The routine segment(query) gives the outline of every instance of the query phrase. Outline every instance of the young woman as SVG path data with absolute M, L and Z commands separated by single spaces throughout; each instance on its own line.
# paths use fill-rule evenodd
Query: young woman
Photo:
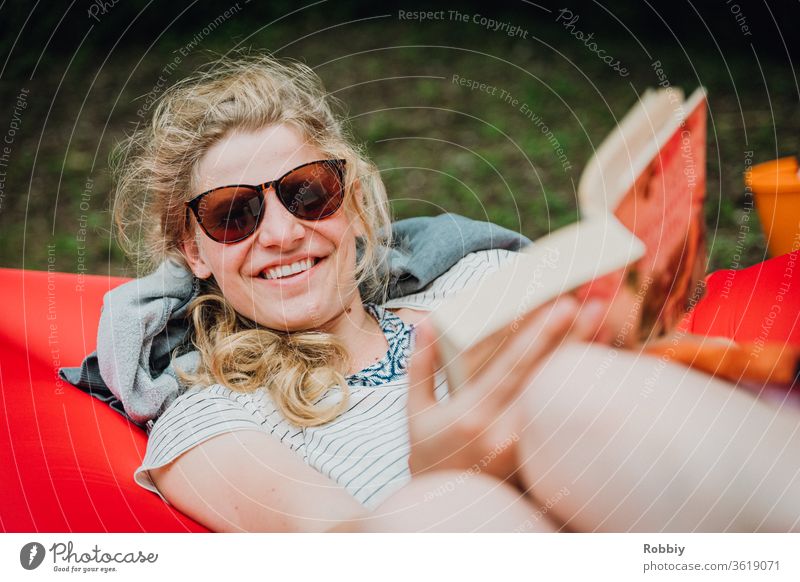
M 151 124 L 122 144 L 115 208 L 123 237 L 153 266 L 169 256 L 181 262 L 202 282 L 204 293 L 192 305 L 193 340 L 201 355 L 201 367 L 182 378 L 189 387 L 155 422 L 137 481 L 210 529 L 221 531 L 501 530 L 506 531 L 603 530 L 796 529 L 799 503 L 797 415 L 770 407 L 699 373 L 632 353 L 619 353 L 583 341 L 594 337 L 603 314 L 602 305 L 582 306 L 567 296 L 529 316 L 498 356 L 452 398 L 438 369 L 436 339 L 425 315 L 447 296 L 498 269 L 511 252 L 498 250 L 470 253 L 421 292 L 378 304 L 367 301 L 385 286 L 381 233 L 389 232 L 388 201 L 378 172 L 353 143 L 316 74 L 306 65 L 259 55 L 223 60 L 169 89 L 160 99 Z

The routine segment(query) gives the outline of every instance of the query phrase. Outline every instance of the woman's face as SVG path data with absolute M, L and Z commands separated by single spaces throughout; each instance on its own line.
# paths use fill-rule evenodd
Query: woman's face
M 249 238 L 233 244 L 221 244 L 210 239 L 192 219 L 194 237 L 184 243 L 184 253 L 195 275 L 200 278 L 214 277 L 226 299 L 237 312 L 265 327 L 285 331 L 327 328 L 360 300 L 355 279 L 355 238 L 363 232 L 351 224 L 343 207 L 330 217 L 319 221 L 303 221 L 290 214 L 277 198 L 273 187 L 265 192 L 264 213 L 258 228 Z M 270 125 L 258 131 L 231 133 L 211 147 L 196 168 L 193 196 L 219 186 L 234 184 L 259 184 L 273 180 L 302 164 L 328 157 L 304 140 L 298 131 L 286 124 Z M 308 259 L 315 261 L 312 268 L 290 276 L 275 278 L 274 267 L 292 265 Z

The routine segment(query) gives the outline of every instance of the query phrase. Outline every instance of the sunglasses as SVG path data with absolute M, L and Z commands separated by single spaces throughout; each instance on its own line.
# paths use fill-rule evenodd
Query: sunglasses
M 346 161 L 342 159 L 329 159 L 310 162 L 296 167 L 275 180 L 258 185 L 233 185 L 218 187 L 203 193 L 185 203 L 188 222 L 190 209 L 202 230 L 214 241 L 225 244 L 238 242 L 251 236 L 259 226 L 265 206 L 265 192 L 273 186 L 280 202 L 292 215 L 302 220 L 317 221 L 331 216 L 341 207 L 344 197 L 344 168 Z

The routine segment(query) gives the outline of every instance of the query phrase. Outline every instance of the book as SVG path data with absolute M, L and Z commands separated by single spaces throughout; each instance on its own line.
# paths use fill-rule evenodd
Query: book
M 603 324 L 613 344 L 624 349 L 671 334 L 699 295 L 706 270 L 704 218 L 707 94 L 701 86 L 686 99 L 678 88 L 647 90 L 587 163 L 579 181 L 578 197 L 581 219 L 546 236 L 525 247 L 495 273 L 445 300 L 430 316 L 438 332 L 440 353 L 451 390 L 457 390 L 502 344 L 529 313 L 564 293 L 572 293 L 581 300 L 602 298 L 610 305 Z

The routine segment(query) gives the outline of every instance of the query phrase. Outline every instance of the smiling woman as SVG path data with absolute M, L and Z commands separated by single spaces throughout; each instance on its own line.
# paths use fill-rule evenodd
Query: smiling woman
M 389 217 L 387 196 L 376 167 L 363 156 L 334 110 L 339 106 L 308 66 L 259 54 L 220 60 L 167 90 L 155 107 L 152 123 L 123 142 L 117 151 L 115 212 L 122 240 L 138 261 L 151 268 L 170 258 L 191 269 L 202 290 L 191 306 L 191 337 L 201 356 L 198 369 L 180 372 L 186 389 L 160 416 L 150 432 L 146 456 L 135 479 L 213 530 L 313 530 L 355 527 L 386 501 L 406 506 L 426 490 L 447 488 L 438 513 L 425 509 L 403 511 L 402 524 L 381 524 L 380 529 L 421 528 L 448 523 L 447 529 L 507 529 L 530 518 L 533 508 L 509 487 L 481 475 L 455 487 L 445 487 L 448 473 L 411 480 L 407 397 L 414 326 L 446 296 L 498 268 L 511 253 L 502 249 L 470 253 L 422 291 L 379 304 L 364 298 L 386 297 Z M 497 504 L 496 516 L 455 517 L 452 502 L 461 494 L 465 503 Z M 440 377 L 431 393 L 442 399 L 448 390 Z M 415 512 L 427 521 L 426 525 L 412 517 Z
M 342 171 L 347 165 L 322 161 L 329 155 L 304 140 L 300 132 L 284 122 L 250 132 L 233 132 L 212 146 L 196 167 L 195 178 L 204 201 L 228 189 L 217 185 L 265 182 L 265 177 L 282 176 L 241 211 L 236 198 L 250 200 L 258 190 L 238 187 L 233 198 L 220 201 L 221 210 L 199 211 L 203 231 L 183 242 L 183 252 L 194 274 L 202 280 L 212 280 L 218 288 L 199 298 L 194 307 L 196 336 L 207 370 L 216 370 L 215 380 L 248 392 L 270 383 L 284 388 L 272 391 L 279 409 L 297 424 L 324 424 L 340 413 L 347 399 L 325 412 L 313 404 L 330 386 L 348 387 L 344 377 L 350 353 L 375 361 L 389 349 L 378 323 L 368 314 L 359 295 L 355 238 L 364 236 L 368 228 L 357 218 L 362 212 L 358 184 L 352 196 L 345 196 Z M 208 220 L 213 232 L 222 231 L 223 243 L 212 238 L 204 226 Z M 220 326 L 221 319 L 236 312 L 236 320 Z M 244 319 L 258 323 L 258 327 L 245 331 Z M 227 342 L 231 332 L 239 334 L 235 346 Z M 191 381 L 212 380 L 203 373 Z M 361 265 L 362 278 L 368 276 L 369 269 Z M 223 300 L 233 311 L 221 309 Z M 252 349 L 243 349 L 245 342 L 252 342 Z M 242 369 L 253 371 L 242 379 Z M 385 205 L 380 200 L 373 207 Z
M 595 337 L 604 311 L 598 303 L 581 306 L 567 295 L 527 316 L 497 354 L 451 397 L 438 360 L 436 337 L 426 315 L 450 296 L 500 269 L 514 252 L 497 248 L 465 253 L 416 291 L 385 300 L 390 227 L 387 196 L 377 169 L 355 145 L 317 75 L 307 65 L 254 54 L 220 60 L 164 92 L 150 122 L 117 149 L 115 211 L 122 240 L 136 258 L 152 268 L 169 258 L 193 274 L 201 291 L 190 306 L 191 338 L 200 355 L 198 368 L 180 371 L 184 388 L 154 422 L 136 481 L 202 524 L 219 531 L 440 530 L 551 531 L 563 526 L 578 529 L 790 529 L 800 524 L 800 482 L 795 478 L 798 456 L 790 451 L 776 464 L 771 450 L 798 451 L 796 414 L 784 413 L 777 423 L 775 411 L 713 378 L 648 357 L 581 343 Z M 698 457 L 694 448 L 724 403 L 726 414 Z M 436 245 L 464 245 L 464 240 L 436 240 Z M 644 401 L 639 395 L 648 381 L 653 389 Z M 740 457 L 755 459 L 741 473 Z M 748 486 L 758 477 L 759 495 Z M 708 496 L 721 500 L 708 510 Z
M 294 422 L 322 424 L 334 417 L 345 402 L 325 413 L 311 404 L 331 385 L 347 386 L 343 375 L 349 362 L 346 354 L 365 354 L 387 347 L 374 339 L 382 336 L 375 320 L 367 316 L 358 293 L 359 284 L 374 290 L 385 284 L 378 271 L 378 233 L 388 231 L 388 202 L 376 170 L 344 137 L 344 130 L 334 115 L 335 100 L 326 95 L 318 78 L 304 66 L 262 57 L 218 62 L 214 68 L 170 88 L 161 99 L 148 129 L 131 137 L 117 152 L 128 163 L 118 166 L 117 219 L 125 242 L 144 231 L 146 252 L 134 254 L 153 266 L 169 255 L 187 263 L 203 284 L 205 293 L 193 305 L 194 328 L 203 363 L 197 374 L 185 376 L 188 383 L 209 385 L 213 379 L 248 393 L 271 381 L 277 406 Z M 136 213 L 143 192 L 156 192 L 148 204 L 161 221 L 149 227 Z M 356 261 L 355 236 L 367 241 L 360 261 Z M 276 277 L 275 269 L 299 270 L 295 275 Z M 302 261 L 314 261 L 311 269 L 299 272 Z M 326 197 L 321 206 L 311 198 L 320 193 Z M 327 159 L 341 160 L 332 164 L 312 163 Z

